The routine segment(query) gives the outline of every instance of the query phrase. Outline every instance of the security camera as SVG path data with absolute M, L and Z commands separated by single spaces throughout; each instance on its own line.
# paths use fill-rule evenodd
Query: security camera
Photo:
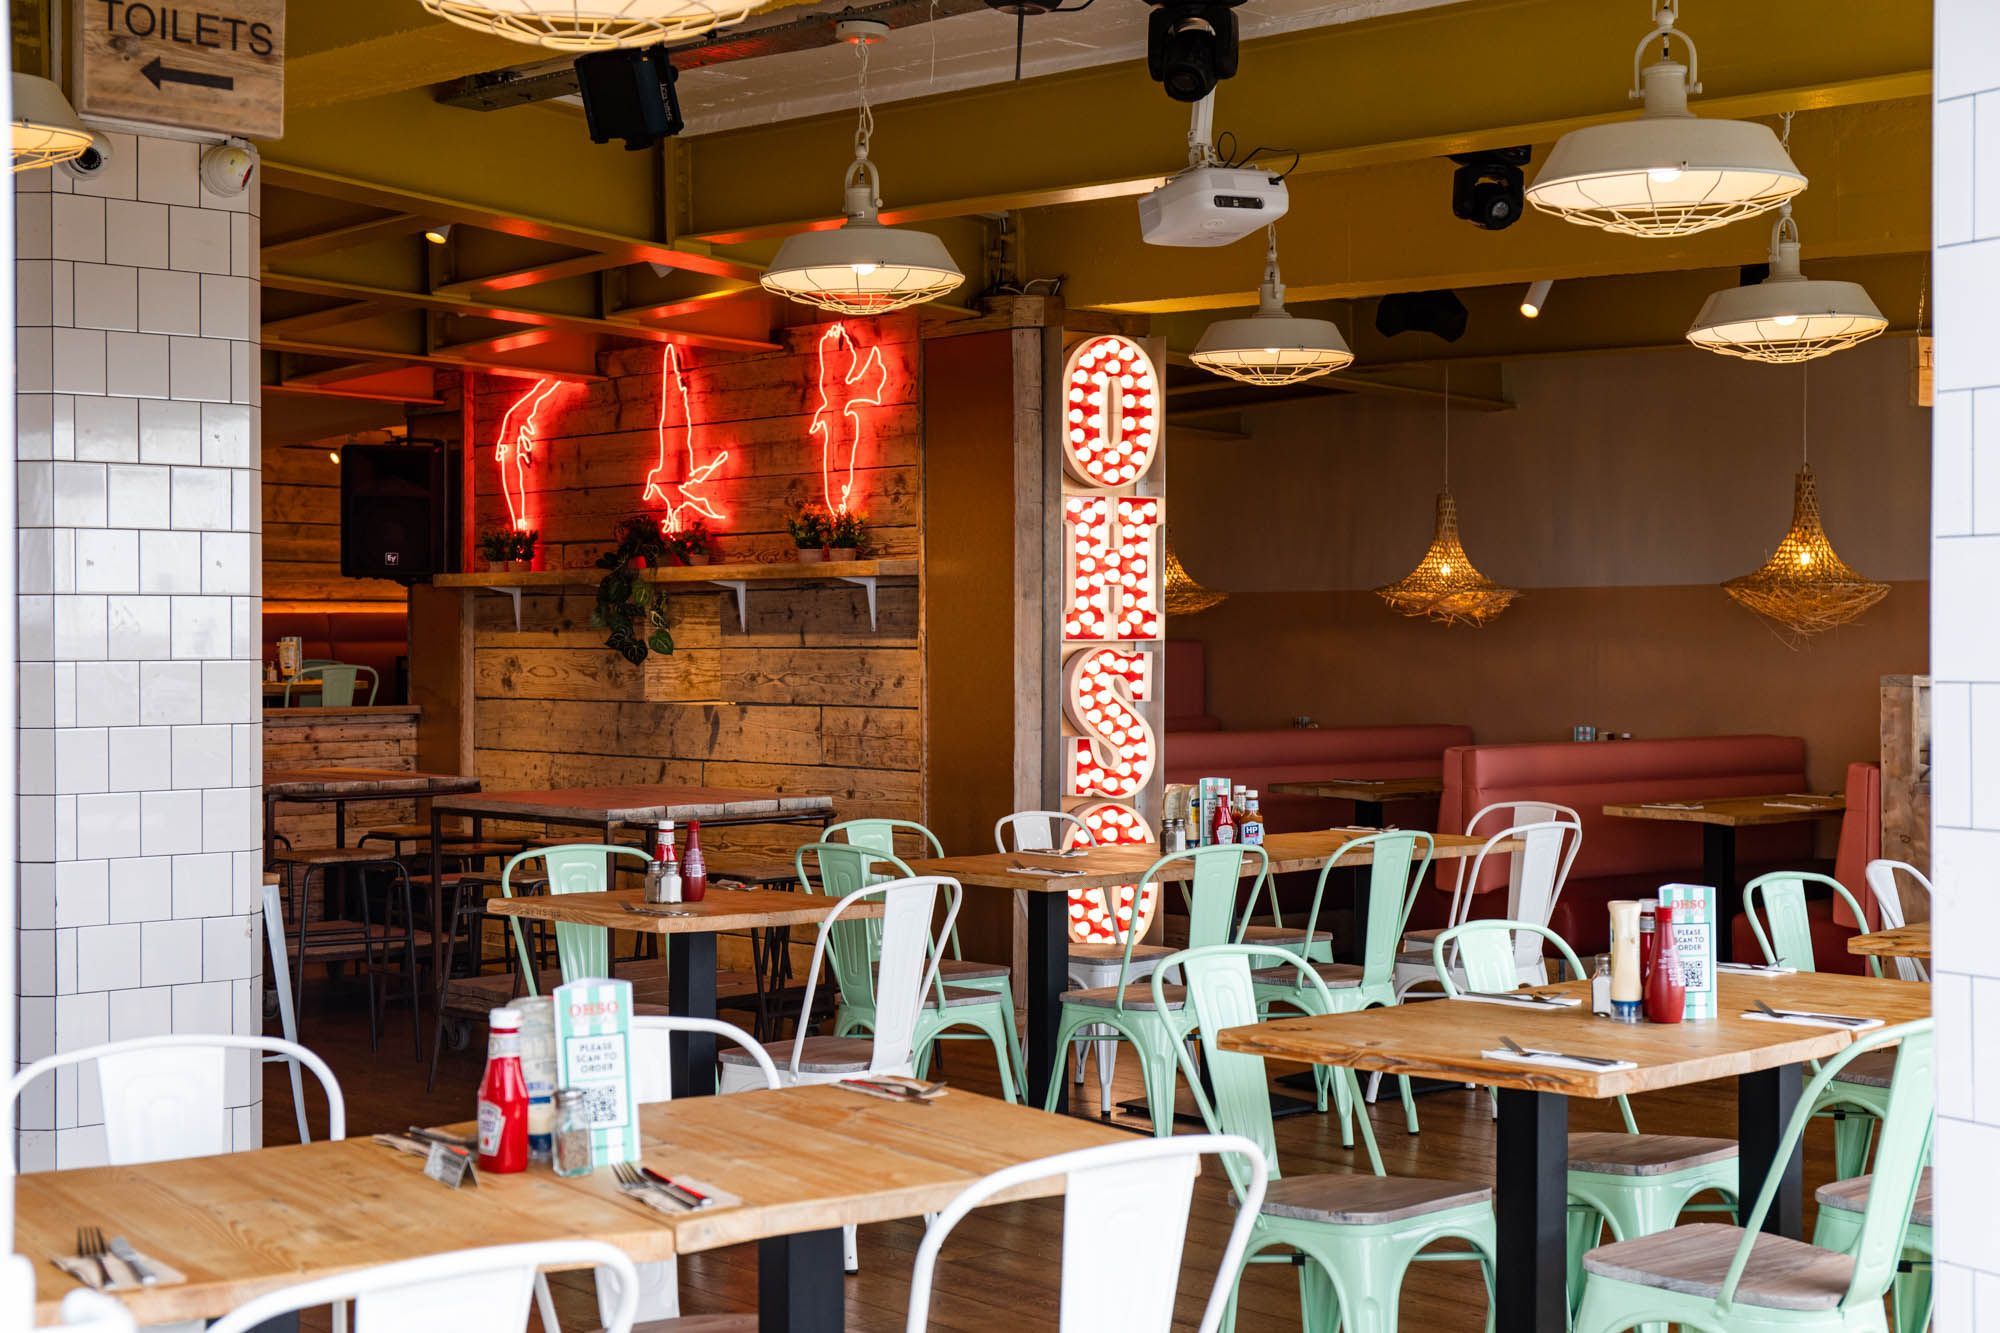
M 1529 160 L 1531 150 L 1527 145 L 1493 150 L 1452 155 L 1452 161 L 1460 164 L 1453 178 L 1452 206 L 1454 215 L 1483 229 L 1504 230 L 1519 220 L 1524 209 L 1524 175 L 1522 168 Z
M 112 141 L 102 133 L 93 132 L 91 143 L 79 156 L 66 160 L 61 164 L 68 173 L 79 179 L 89 180 L 101 174 L 113 155 Z
M 207 148 L 201 155 L 199 169 L 202 182 L 211 193 L 226 197 L 238 196 L 246 189 L 257 162 L 255 150 L 245 141 L 233 138 Z
M 1238 66 L 1238 33 L 1233 8 L 1242 0 L 1149 0 L 1154 6 L 1149 20 L 1147 70 L 1175 101 L 1194 103 L 1212 93 L 1219 82 L 1234 76 Z

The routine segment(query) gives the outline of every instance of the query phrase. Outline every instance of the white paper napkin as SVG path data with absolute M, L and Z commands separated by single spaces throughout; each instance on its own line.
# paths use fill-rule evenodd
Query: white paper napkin
M 1579 1007 L 1584 1003 L 1582 997 L 1550 996 L 1543 1000 L 1532 1000 L 1517 996 L 1498 994 L 1459 993 L 1455 998 L 1469 1002 L 1503 1005 L 1522 1009 L 1541 1010 L 1569 1009 Z
M 1636 1062 L 1625 1060 L 1604 1064 L 1572 1058 L 1559 1053 L 1531 1050 L 1524 1053 L 1504 1049 L 1482 1050 L 1482 1057 L 1498 1061 L 1565 1068 L 1589 1072 L 1614 1072 L 1636 1068 Z
M 1864 1031 L 1884 1026 L 1884 1019 L 1870 1018 L 1857 1022 L 1847 1022 L 1831 1021 L 1803 1014 L 1783 1013 L 1773 1015 L 1753 1010 L 1743 1012 L 1740 1016 L 1746 1019 L 1841 1030 Z
M 1715 967 L 1719 971 L 1733 974 L 1771 977 L 1797 974 L 1798 968 L 1770 965 L 1727 962 L 1718 962 Z
M 1051 877 L 1068 877 L 1081 876 L 1087 872 L 1080 869 L 1021 866 L 1009 867 L 1010 873 Z

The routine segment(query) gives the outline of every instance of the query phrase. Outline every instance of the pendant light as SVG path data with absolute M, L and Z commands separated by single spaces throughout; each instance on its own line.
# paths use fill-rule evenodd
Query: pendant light
M 17 172 L 50 166 L 79 157 L 93 142 L 92 132 L 83 125 L 59 87 L 52 80 L 15 71 L 12 77 L 13 126 L 12 131 L 13 170 Z
M 1802 366 L 1801 469 L 1796 477 L 1792 523 L 1768 560 L 1758 569 L 1722 585 L 1731 598 L 1777 625 L 1794 648 L 1809 637 L 1853 621 L 1888 594 L 1890 585 L 1866 579 L 1838 556 L 1826 534 L 1818 503 L 1816 478 L 1807 461 L 1807 413 L 1809 405 Z
M 1691 344 L 1724 355 L 1775 364 L 1803 362 L 1852 347 L 1885 331 L 1888 322 L 1861 285 L 1853 282 L 1804 278 L 1801 272 L 1799 232 L 1787 202 L 1772 232 L 1768 276 L 1759 282 L 1713 293 L 1707 300 L 1686 335 Z
M 1200 368 L 1221 376 L 1256 385 L 1285 385 L 1313 378 L 1347 367 L 1356 359 L 1335 325 L 1328 321 L 1294 317 L 1285 310 L 1278 265 L 1275 226 L 1267 228 L 1267 254 L 1258 310 L 1252 317 L 1217 320 L 1208 326 L 1190 358 Z
M 1163 602 L 1166 613 L 1171 616 L 1195 615 L 1212 608 L 1227 600 L 1228 594 L 1209 589 L 1197 581 L 1189 574 L 1167 536 L 1163 533 L 1164 560 L 1163 565 Z
M 1641 237 L 1671 237 L 1692 234 L 1770 210 L 1805 188 L 1808 183 L 1769 128 L 1754 122 L 1696 118 L 1687 108 L 1688 95 L 1701 92 L 1695 43 L 1676 27 L 1681 0 L 1653 0 L 1654 29 L 1641 39 L 1634 57 L 1635 84 L 1629 95 L 1645 103 L 1641 117 L 1572 130 L 1557 141 L 1525 196 L 1534 206 L 1572 222 Z M 1660 40 L 1661 58 L 1641 70 L 1639 63 L 1655 37 Z M 1671 42 L 1677 36 L 1687 48 L 1687 65 L 1671 59 Z
M 1519 591 L 1494 583 L 1473 566 L 1459 536 L 1456 503 L 1449 486 L 1449 370 L 1447 366 L 1445 389 L 1445 485 L 1437 497 L 1435 529 L 1431 543 L 1415 568 L 1403 578 L 1375 591 L 1392 609 L 1405 616 L 1427 618 L 1450 624 L 1482 626 L 1498 616 L 1519 596 Z
M 844 178 L 846 221 L 833 229 L 798 233 L 785 239 L 760 281 L 767 290 L 796 301 L 841 314 L 876 315 L 932 300 L 959 287 L 965 281 L 942 242 L 928 232 L 884 226 L 879 221 L 879 175 L 868 155 L 874 120 L 867 89 L 868 48 L 888 32 L 886 24 L 869 20 L 846 20 L 837 25 L 838 36 L 856 46 L 860 70 L 859 121 L 855 137 L 855 157 Z
M 460 26 L 497 35 L 514 41 L 566 52 L 587 52 L 689 39 L 745 19 L 756 6 L 756 0 L 421 0 L 424 10 Z

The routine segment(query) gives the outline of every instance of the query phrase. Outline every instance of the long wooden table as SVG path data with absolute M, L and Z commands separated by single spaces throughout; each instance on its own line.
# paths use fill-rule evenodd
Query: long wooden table
M 1703 834 L 1703 880 L 1715 888 L 1717 896 L 1716 936 L 1718 960 L 1732 961 L 1732 925 L 1743 904 L 1737 872 L 1736 846 L 1738 829 L 1808 821 L 1845 812 L 1845 797 L 1838 794 L 1780 793 L 1776 794 L 1683 799 L 1666 797 L 1654 801 L 1607 804 L 1601 810 L 1610 817 L 1699 824 Z
M 1028 1105 L 1044 1105 L 1053 1077 L 1059 1110 L 1068 1112 L 1070 1084 L 1058 1074 L 1061 996 L 1068 987 L 1069 920 L 1067 906 L 1070 891 L 1104 889 L 1141 881 L 1162 854 L 1157 844 L 1125 844 L 1085 849 L 1082 855 L 1054 856 L 1020 852 L 979 854 L 908 862 L 913 874 L 950 876 L 966 887 L 1023 893 L 1026 897 L 1028 926 L 1027 1031 Z M 1348 843 L 1381 830 L 1357 827 L 1269 835 L 1264 845 L 1272 874 L 1320 870 Z M 1438 833 L 1434 855 L 1439 860 L 1474 856 L 1484 840 Z M 1184 860 L 1164 866 L 1155 882 L 1180 883 L 1193 878 L 1190 863 Z M 1372 851 L 1365 847 L 1339 857 L 1340 868 L 1372 865 Z M 1365 895 L 1357 895 L 1355 931 L 1365 939 Z M 1256 874 L 1257 864 L 1254 858 L 1244 858 L 1245 876 Z M 1077 873 L 1055 876 L 1034 874 L 1036 868 Z
M 484 1176 L 476 1189 L 449 1190 L 421 1176 L 421 1161 L 363 1138 L 145 1165 L 34 1173 L 18 1180 L 16 1250 L 36 1259 L 37 1322 L 54 1323 L 61 1298 L 79 1285 L 46 1257 L 74 1252 L 77 1226 L 94 1224 L 187 1273 L 188 1282 L 120 1294 L 140 1324 L 218 1317 L 259 1294 L 342 1271 L 460 1248 L 573 1238 L 602 1239 L 645 1263 L 752 1241 L 759 1242 L 759 1326 L 774 1333 L 831 1333 L 844 1325 L 840 1228 L 936 1212 L 972 1182 L 1001 1168 L 1059 1152 L 1130 1140 L 1118 1131 L 955 1090 L 931 1104 L 898 1105 L 828 1085 L 656 1104 L 641 1109 L 642 1158 L 656 1169 L 701 1180 L 742 1197 L 740 1206 L 669 1217 L 619 1195 L 608 1168 L 567 1180 L 542 1167 L 511 1176 Z M 1005 1197 L 1060 1195 L 1065 1181 L 1056 1176 Z
M 490 900 L 485 910 L 497 915 L 663 935 L 667 940 L 669 1009 L 675 1016 L 715 1018 L 717 1010 L 715 935 L 726 932 L 818 923 L 833 911 L 840 900 L 822 895 L 763 889 L 730 890 L 711 888 L 701 901 L 656 905 L 644 904 L 639 890 L 592 893 L 548 894 Z M 678 1096 L 707 1096 L 715 1091 L 716 1040 L 708 1033 L 677 1033 L 670 1038 L 671 1084 Z M 856 905 L 848 917 L 880 917 L 884 911 L 880 902 Z
M 1565 1270 L 1568 1097 L 1599 1099 L 1732 1077 L 1737 1079 L 1741 1198 L 1747 1207 L 1773 1170 L 1782 1180 L 1764 1228 L 1797 1238 L 1803 1223 L 1802 1157 L 1776 1160 L 1780 1141 L 1802 1094 L 1801 1062 L 1832 1056 L 1854 1040 L 1853 1031 L 1743 1019 L 1759 998 L 1773 1006 L 1876 1017 L 1893 1024 L 1928 1016 L 1931 998 L 1927 985 L 1841 975 L 1805 973 L 1773 977 L 1721 973 L 1717 1020 L 1672 1025 L 1622 1025 L 1590 1015 L 1585 981 L 1536 989 L 1582 997 L 1586 1005 L 1571 1009 L 1516 1007 L 1461 1000 L 1437 1000 L 1336 1016 L 1284 1019 L 1225 1030 L 1218 1039 L 1224 1049 L 1296 1061 L 1499 1088 L 1499 1126 L 1495 1144 L 1498 1235 L 1497 1326 L 1501 1333 L 1543 1333 L 1566 1326 Z M 1631 1070 L 1587 1071 L 1494 1060 L 1481 1053 L 1501 1048 L 1505 1036 L 1528 1048 L 1634 1061 Z
M 1851 936 L 1847 944 L 1848 951 L 1856 955 L 1926 959 L 1932 954 L 1931 922 L 1925 921 Z

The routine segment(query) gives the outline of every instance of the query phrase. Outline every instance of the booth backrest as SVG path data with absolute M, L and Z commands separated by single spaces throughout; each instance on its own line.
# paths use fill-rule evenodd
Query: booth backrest
M 398 660 L 408 654 L 408 626 L 406 609 L 396 606 L 384 610 L 317 612 L 273 611 L 263 616 L 263 654 L 266 661 L 276 658 L 278 639 L 295 634 L 303 640 L 302 655 L 308 659 L 327 659 L 372 667 L 381 677 L 376 703 L 398 703 Z M 365 676 L 359 692 L 366 697 Z
M 1274 783 L 1336 777 L 1388 778 L 1438 775 L 1449 747 L 1464 747 L 1471 741 L 1471 728 L 1450 724 L 1169 733 L 1164 742 L 1164 771 L 1168 783 L 1191 783 L 1206 776 L 1225 776 L 1261 791 L 1261 805 L 1269 831 L 1280 832 L 1329 827 L 1353 818 L 1350 803 L 1311 797 L 1278 795 L 1270 790 Z M 1404 827 L 1430 827 L 1428 802 L 1411 809 L 1397 808 L 1394 818 Z
M 1165 643 L 1163 664 L 1166 672 L 1164 695 L 1165 729 L 1170 732 L 1187 730 L 1207 731 L 1220 729 L 1220 721 L 1206 711 L 1205 645 L 1199 640 L 1170 640 Z
M 1866 864 L 1882 856 L 1882 801 L 1880 764 L 1869 762 L 1855 762 L 1848 765 L 1845 790 L 1846 809 L 1841 822 L 1834 875 L 1864 907 L 1868 915 L 1867 930 L 1880 929 L 1879 910 L 1865 880 Z M 1832 903 L 1833 920 L 1838 924 L 1852 929 L 1862 929 L 1844 903 L 1837 900 Z

